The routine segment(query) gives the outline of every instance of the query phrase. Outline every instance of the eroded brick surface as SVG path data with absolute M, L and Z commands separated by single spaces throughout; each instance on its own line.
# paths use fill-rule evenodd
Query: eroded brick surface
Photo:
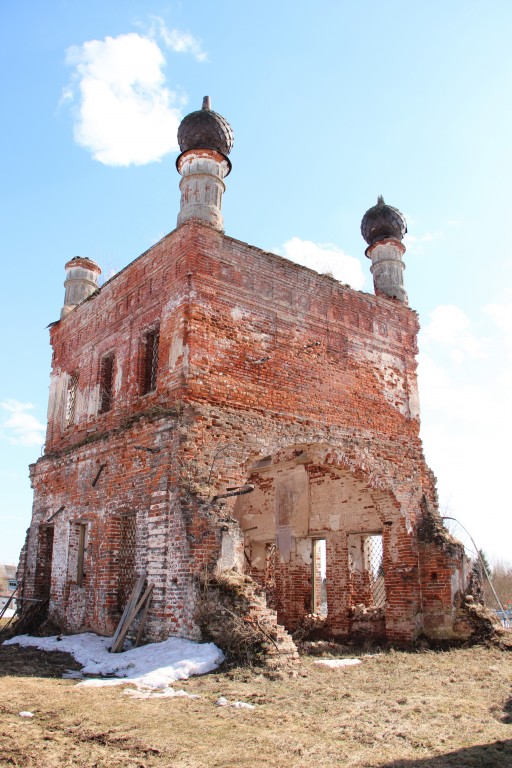
M 418 525 L 424 515 L 423 496 L 436 514 L 435 480 L 424 460 L 420 439 L 416 365 L 417 315 L 403 303 L 353 290 L 331 279 L 228 237 L 210 227 L 191 221 L 167 236 L 52 327 L 53 360 L 46 447 L 43 457 L 31 468 L 35 499 L 24 570 L 24 595 L 36 595 L 48 564 L 48 525 L 54 530 L 51 557 L 51 614 L 66 630 L 92 629 L 109 634 L 114 629 L 131 583 L 144 568 L 154 589 L 145 636 L 156 639 L 172 634 L 196 638 L 199 632 L 195 618 L 198 577 L 218 567 L 244 569 L 263 585 L 281 623 L 292 630 L 312 611 L 312 540 L 326 540 L 327 633 L 345 635 L 355 630 L 386 635 L 389 639 L 409 641 L 424 630 L 436 637 L 452 635 L 455 593 L 464 589 L 461 548 L 446 548 L 438 539 L 418 541 Z M 384 559 L 375 574 L 351 550 L 351 535 L 382 535 Z M 146 347 L 148 336 L 158 339 L 158 365 L 155 390 L 147 392 Z M 371 580 L 385 579 L 384 619 L 373 609 Z M 102 360 L 113 354 L 110 401 L 102 390 Z M 81 553 L 76 551 L 80 526 L 87 526 Z M 72 411 L 69 405 L 71 376 L 77 382 Z M 230 495 L 247 484 L 254 488 L 243 495 Z M 83 563 L 82 579 L 77 573 L 79 557 Z

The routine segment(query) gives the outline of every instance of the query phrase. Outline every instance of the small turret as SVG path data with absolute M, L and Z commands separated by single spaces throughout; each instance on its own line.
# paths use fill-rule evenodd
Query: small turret
M 98 279 L 102 269 L 93 261 L 87 258 L 77 256 L 65 264 L 66 274 L 66 279 L 64 283 L 65 291 L 64 305 L 61 311 L 61 319 L 65 317 L 70 311 L 98 289 Z
M 368 244 L 365 254 L 372 262 L 371 270 L 373 277 L 376 295 L 383 295 L 407 303 L 407 294 L 403 285 L 403 271 L 405 267 L 402 257 L 406 249 L 402 241 L 407 229 L 405 217 L 398 209 L 386 204 L 382 196 L 378 196 L 377 204 L 365 213 L 361 223 L 361 234 Z
M 183 176 L 180 185 L 181 195 L 180 212 L 178 216 L 178 227 L 188 220 L 193 219 L 205 222 L 219 230 L 223 230 L 222 203 L 222 196 L 225 190 L 224 178 L 231 172 L 231 164 L 228 157 L 234 142 L 233 131 L 225 118 L 211 110 L 210 98 L 206 95 L 203 100 L 202 109 L 191 113 L 184 118 L 178 129 L 178 141 L 181 151 L 176 163 L 178 172 Z

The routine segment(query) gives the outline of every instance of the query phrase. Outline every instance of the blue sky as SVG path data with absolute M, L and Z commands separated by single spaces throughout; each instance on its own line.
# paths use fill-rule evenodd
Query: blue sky
M 431 0 L 427 3 L 369 0 L 242 2 L 231 0 L 172 2 L 132 0 L 50 0 L 46 3 L 0 0 L 0 75 L 3 119 L 0 126 L 0 214 L 3 290 L 0 305 L 4 351 L 0 392 L 0 561 L 16 561 L 30 517 L 31 499 L 27 466 L 40 455 L 47 402 L 50 362 L 47 324 L 58 318 L 63 298 L 64 263 L 77 254 L 97 260 L 107 278 L 175 227 L 179 201 L 175 130 L 183 114 L 198 108 L 205 93 L 234 128 L 235 144 L 223 207 L 226 234 L 332 273 L 357 288 L 373 291 L 359 226 L 362 216 L 380 194 L 405 213 L 408 223 L 405 282 L 410 304 L 420 314 L 420 385 L 423 436 L 427 458 L 439 481 L 441 511 L 460 520 L 491 558 L 511 561 L 510 446 L 512 430 L 512 256 L 509 243 L 512 113 L 512 4 L 507 0 Z

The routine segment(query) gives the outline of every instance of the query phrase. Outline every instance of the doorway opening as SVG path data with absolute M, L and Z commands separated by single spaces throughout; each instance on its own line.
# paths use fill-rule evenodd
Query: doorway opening
M 40 526 L 38 534 L 38 550 L 37 563 L 35 577 L 35 595 L 40 599 L 47 599 L 50 595 L 51 585 L 53 550 L 54 530 L 53 526 L 43 524 Z
M 312 543 L 312 605 L 311 609 L 313 614 L 323 617 L 327 617 L 328 613 L 326 575 L 326 539 L 314 539 Z

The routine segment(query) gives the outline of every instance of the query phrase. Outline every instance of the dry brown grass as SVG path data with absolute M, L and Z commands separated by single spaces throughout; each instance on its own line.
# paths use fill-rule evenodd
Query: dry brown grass
M 121 768 L 165 766 L 176 768 L 267 768 L 331 768 L 338 765 L 353 768 L 451 768 L 512 766 L 512 657 L 505 652 L 480 647 L 439 652 L 390 652 L 364 658 L 362 665 L 333 670 L 315 665 L 312 658 L 304 658 L 298 676 L 272 680 L 251 670 L 223 671 L 178 684 L 201 699 L 132 700 L 119 688 L 88 689 L 58 678 L 73 663 L 63 654 L 45 654 L 15 646 L 0 649 L 0 765 L 46 768 L 69 766 Z M 255 710 L 216 707 L 218 696 L 255 703 Z M 19 717 L 22 709 L 35 713 L 31 720 Z

